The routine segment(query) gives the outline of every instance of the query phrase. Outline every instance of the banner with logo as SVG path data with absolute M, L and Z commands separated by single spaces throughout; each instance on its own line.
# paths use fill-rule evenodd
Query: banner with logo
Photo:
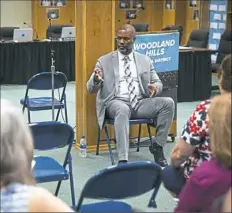
M 173 32 L 173 33 L 151 34 L 144 34 L 138 35 L 136 36 L 136 40 L 134 46 L 134 50 L 142 54 L 144 54 L 150 57 L 157 72 L 177 71 L 178 69 L 179 53 L 179 33 L 177 32 Z
M 152 61 L 156 71 L 163 84 L 163 90 L 160 96 L 163 97 L 170 97 L 174 100 L 175 104 L 175 110 L 174 121 L 176 120 L 177 96 L 177 86 L 178 82 L 177 80 L 178 76 L 177 74 L 179 62 L 179 32 L 171 32 L 173 33 L 149 34 L 141 34 L 136 36 L 136 40 L 134 46 L 134 51 L 144 54 L 150 57 Z M 168 136 L 175 137 L 176 135 L 176 122 L 173 122 Z

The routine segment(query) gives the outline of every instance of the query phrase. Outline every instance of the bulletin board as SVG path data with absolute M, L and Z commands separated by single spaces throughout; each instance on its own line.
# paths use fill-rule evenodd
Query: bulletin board
M 227 4 L 227 0 L 211 0 L 210 5 L 210 13 L 209 17 L 210 22 L 209 41 L 209 49 L 216 50 L 218 49 L 219 44 L 221 36 L 225 30 L 226 28 Z M 217 54 L 213 54 L 215 55 L 212 55 L 212 62 L 215 63 L 216 61 Z

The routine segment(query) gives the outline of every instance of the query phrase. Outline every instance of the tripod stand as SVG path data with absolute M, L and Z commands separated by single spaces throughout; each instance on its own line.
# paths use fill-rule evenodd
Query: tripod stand
M 51 34 L 51 73 L 52 79 L 51 77 L 52 93 L 52 121 L 56 120 L 55 119 L 55 108 L 54 104 L 55 106 L 54 99 L 54 83 L 55 67 L 55 60 L 54 58 L 55 54 L 55 50 L 53 49 L 52 36 Z M 51 17 L 49 20 L 50 29 L 52 25 L 51 21 Z

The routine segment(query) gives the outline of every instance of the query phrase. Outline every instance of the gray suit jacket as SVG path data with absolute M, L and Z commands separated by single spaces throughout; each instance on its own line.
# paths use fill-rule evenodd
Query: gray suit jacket
M 99 58 L 96 64 L 95 68 L 99 68 L 102 72 L 102 77 L 105 82 L 97 84 L 94 80 L 94 71 L 87 83 L 87 90 L 91 93 L 97 92 L 96 103 L 96 107 L 98 122 L 101 129 L 105 119 L 105 115 L 106 105 L 109 101 L 113 99 L 119 85 L 119 68 L 118 53 L 119 52 L 115 51 L 110 53 Z M 152 82 L 156 85 L 157 89 L 156 95 L 160 94 L 162 90 L 163 86 L 158 76 L 155 71 L 150 58 L 145 55 L 139 54 L 141 53 L 134 52 L 135 63 L 136 65 L 138 76 L 141 92 L 144 98 L 148 98 L 149 96 L 148 84 Z

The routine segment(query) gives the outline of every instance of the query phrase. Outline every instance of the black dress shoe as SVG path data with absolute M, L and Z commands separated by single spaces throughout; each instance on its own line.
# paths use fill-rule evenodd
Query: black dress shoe
M 162 167 L 167 167 L 168 165 L 167 161 L 164 156 L 163 147 L 162 147 L 155 143 L 153 143 L 152 146 L 149 147 L 150 152 L 154 155 L 154 161 L 157 163 Z
M 120 164 L 127 163 L 129 161 L 125 160 L 121 160 L 117 163 Z

